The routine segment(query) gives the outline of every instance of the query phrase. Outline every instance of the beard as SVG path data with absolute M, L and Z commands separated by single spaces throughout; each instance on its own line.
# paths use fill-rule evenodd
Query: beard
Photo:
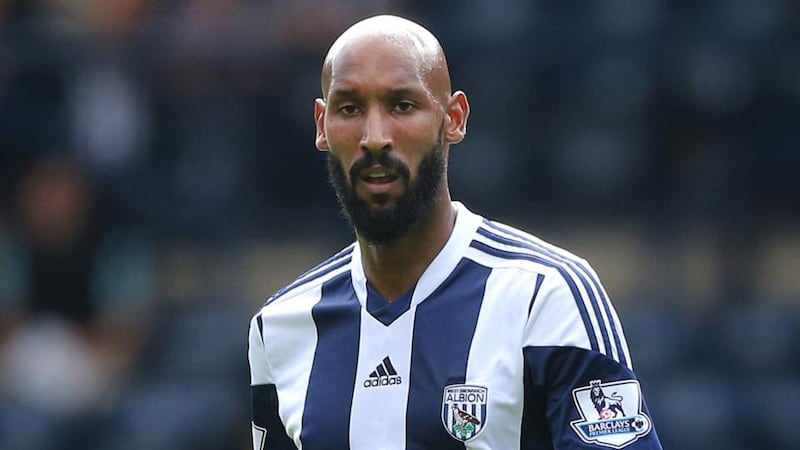
M 443 136 L 440 130 L 439 139 L 432 149 L 421 161 L 418 168 L 418 178 L 412 183 L 410 179 L 410 170 L 406 164 L 392 156 L 390 152 L 368 153 L 356 162 L 347 175 L 340 159 L 329 152 L 327 166 L 329 180 L 336 193 L 343 215 L 358 235 L 371 245 L 383 246 L 391 244 L 407 234 L 429 217 L 444 185 L 446 166 L 443 144 Z M 380 206 L 371 206 L 357 195 L 354 184 L 358 179 L 358 175 L 361 170 L 375 164 L 379 164 L 397 173 L 405 185 L 405 191 L 393 204 L 386 199 Z

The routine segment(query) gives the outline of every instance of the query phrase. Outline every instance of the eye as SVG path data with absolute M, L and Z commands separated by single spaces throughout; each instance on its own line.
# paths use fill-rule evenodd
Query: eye
M 340 112 L 345 115 L 350 116 L 355 115 L 359 113 L 359 109 L 357 106 L 350 104 L 345 104 L 339 108 L 339 112 Z
M 403 113 L 411 112 L 415 107 L 415 104 L 409 101 L 400 101 L 394 107 L 395 111 Z

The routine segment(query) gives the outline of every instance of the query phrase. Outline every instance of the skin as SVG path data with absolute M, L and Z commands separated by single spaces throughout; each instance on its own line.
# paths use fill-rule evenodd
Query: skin
M 415 182 L 421 158 L 430 153 L 441 136 L 445 158 L 449 158 L 449 148 L 465 137 L 469 108 L 466 94 L 461 91 L 451 92 L 450 78 L 444 54 L 438 41 L 428 30 L 413 22 L 394 16 L 376 16 L 357 23 L 347 30 L 334 42 L 323 64 L 322 77 L 322 97 L 315 100 L 316 145 L 319 150 L 329 152 L 340 160 L 347 173 L 355 162 L 369 152 L 389 152 L 410 167 L 410 182 Z M 399 239 L 388 245 L 371 245 L 356 232 L 362 254 L 364 269 L 370 284 L 388 301 L 394 300 L 412 288 L 445 244 L 453 230 L 456 212 L 452 206 L 446 174 L 443 187 L 430 214 Z M 376 182 L 367 176 L 383 174 L 379 165 L 362 172 L 363 177 L 349 179 L 357 194 L 374 208 L 390 208 L 407 187 L 401 179 L 392 177 Z

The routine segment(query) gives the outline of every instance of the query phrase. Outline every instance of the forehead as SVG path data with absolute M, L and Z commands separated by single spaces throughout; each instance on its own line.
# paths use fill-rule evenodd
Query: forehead
M 366 91 L 403 88 L 412 90 L 417 89 L 429 96 L 431 91 L 429 83 L 430 66 L 424 54 L 420 53 L 415 46 L 402 37 L 382 36 L 356 41 L 342 48 L 331 63 L 329 96 L 342 91 Z

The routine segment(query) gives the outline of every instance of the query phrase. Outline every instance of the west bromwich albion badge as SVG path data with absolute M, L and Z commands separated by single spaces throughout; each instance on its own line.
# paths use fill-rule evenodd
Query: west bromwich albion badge
M 487 413 L 488 387 L 476 385 L 458 384 L 445 386 L 443 396 L 441 415 L 443 424 L 448 433 L 454 438 L 463 442 L 474 438 L 484 429 Z
M 634 380 L 626 380 L 608 383 L 603 383 L 599 380 L 591 380 L 589 386 L 573 389 L 573 398 L 582 419 L 571 422 L 571 426 L 582 440 L 587 443 L 592 443 L 617 449 L 621 449 L 637 440 L 648 433 L 652 427 L 651 420 L 642 412 L 641 391 L 638 381 Z

